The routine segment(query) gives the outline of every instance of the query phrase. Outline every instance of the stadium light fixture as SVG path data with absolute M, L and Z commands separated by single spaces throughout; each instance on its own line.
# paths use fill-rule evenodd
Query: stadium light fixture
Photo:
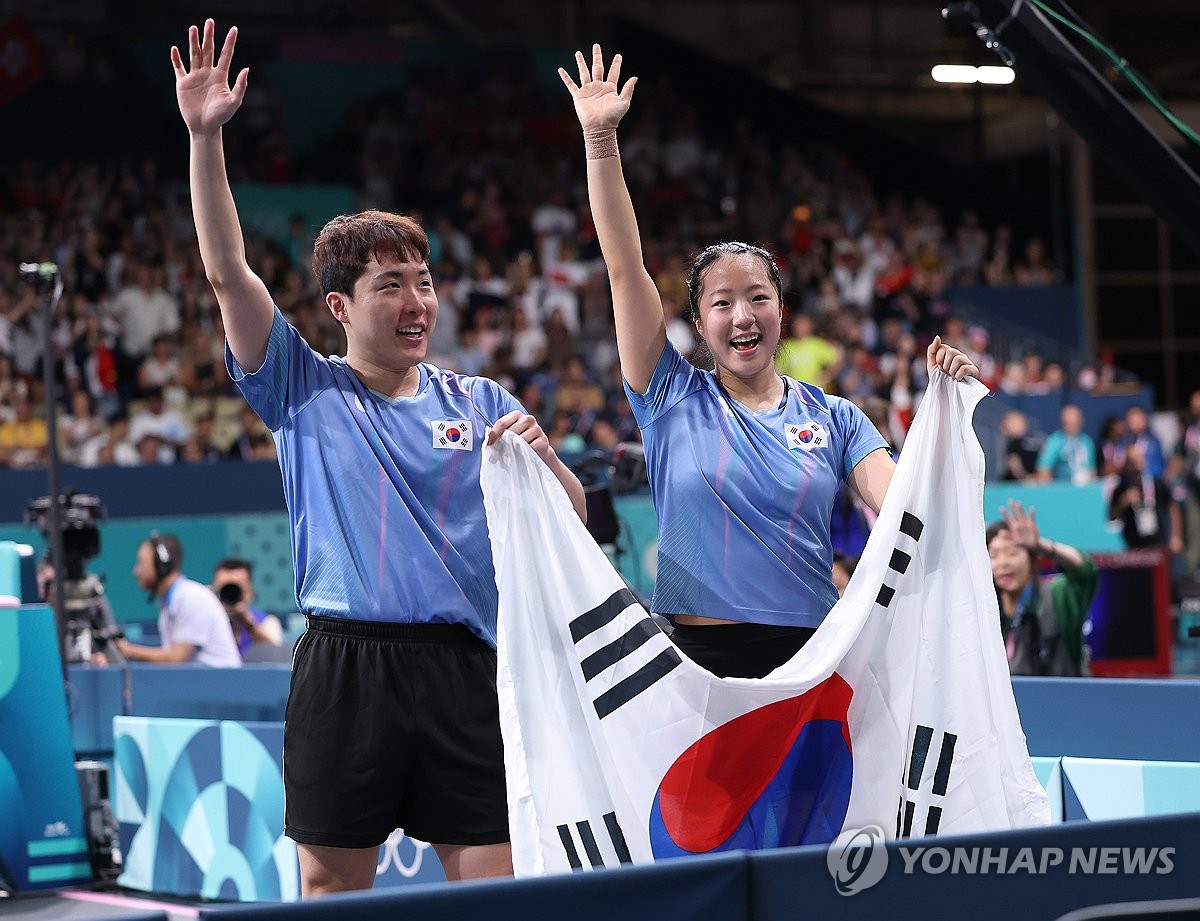
M 977 81 L 984 84 L 1005 85 L 1013 83 L 1015 79 L 1015 71 L 1009 66 L 994 66 L 984 65 L 976 68 Z
M 938 83 L 965 84 L 980 83 L 996 85 L 1010 85 L 1015 79 L 1015 73 L 1012 68 L 1005 66 L 980 66 L 952 64 L 937 64 L 931 70 L 931 78 Z

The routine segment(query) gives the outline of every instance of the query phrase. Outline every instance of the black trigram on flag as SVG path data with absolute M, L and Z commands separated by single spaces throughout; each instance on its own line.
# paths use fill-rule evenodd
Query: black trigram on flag
M 933 727 L 918 725 L 913 737 L 906 777 L 902 777 L 903 786 L 896 821 L 896 837 L 908 837 L 912 835 L 917 804 L 913 798 L 920 790 L 934 735 Z M 943 731 L 941 737 L 940 748 L 932 779 L 932 795 L 942 798 L 947 792 L 953 764 L 953 758 L 957 735 Z M 935 835 L 939 828 L 942 811 L 941 807 L 930 804 L 924 823 L 924 835 Z
M 920 539 L 924 526 L 922 521 L 910 512 L 904 511 L 900 527 L 900 535 L 889 562 L 889 570 L 902 576 L 907 570 L 912 560 L 913 553 L 902 549 L 902 545 L 909 545 L 909 541 L 902 539 L 906 536 L 911 539 L 911 544 L 916 544 Z M 896 589 L 885 582 L 881 587 L 877 596 L 876 603 L 886 608 L 890 605 Z M 915 546 L 910 546 L 911 551 L 915 551 Z M 889 574 L 889 578 L 896 578 Z
M 600 868 L 618 863 L 627 864 L 632 862 L 624 836 L 615 814 L 611 812 L 603 815 L 603 827 L 600 840 L 605 842 L 604 853 L 589 820 L 575 822 L 573 827 L 567 824 L 558 825 L 557 830 L 572 870 L 583 869 L 583 859 L 586 859 L 591 868 Z
M 682 658 L 666 636 L 645 613 L 632 592 L 626 588 L 615 592 L 601 604 L 571 621 L 569 628 L 578 652 L 585 682 L 600 678 L 596 685 L 605 687 L 592 698 L 598 717 L 604 718 L 646 690 L 680 664 Z M 631 608 L 637 608 L 628 618 L 620 616 Z

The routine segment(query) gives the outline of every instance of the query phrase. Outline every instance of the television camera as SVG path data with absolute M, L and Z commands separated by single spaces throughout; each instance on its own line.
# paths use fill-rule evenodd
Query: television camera
M 63 597 L 59 612 L 63 625 L 63 658 L 70 663 L 88 662 L 94 652 L 104 651 L 112 640 L 122 637 L 124 631 L 115 623 L 100 577 L 86 571 L 86 564 L 101 551 L 99 524 L 106 520 L 106 509 L 98 497 L 69 491 L 59 498 L 59 526 L 63 547 Z M 51 538 L 51 496 L 43 496 L 28 503 L 25 513 L 25 525 L 35 525 L 48 542 Z M 38 566 L 38 586 L 43 598 L 50 600 L 53 594 L 53 573 L 48 553 Z

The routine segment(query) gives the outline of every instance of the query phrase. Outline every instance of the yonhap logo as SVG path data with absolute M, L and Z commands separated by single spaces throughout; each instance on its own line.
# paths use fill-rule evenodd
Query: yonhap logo
M 897 872 L 901 875 L 1024 875 L 1028 876 L 1167 875 L 1174 873 L 1176 854 L 1175 847 L 1045 847 L 931 846 L 897 846 L 902 866 Z M 888 868 L 889 856 L 882 830 L 877 826 L 845 830 L 827 851 L 827 867 L 840 895 L 850 896 L 874 886 L 882 879 Z
M 882 829 L 874 824 L 858 829 L 847 829 L 831 844 L 827 853 L 827 866 L 839 895 L 852 896 L 873 886 L 881 880 L 886 873 L 888 862 L 888 854 Z

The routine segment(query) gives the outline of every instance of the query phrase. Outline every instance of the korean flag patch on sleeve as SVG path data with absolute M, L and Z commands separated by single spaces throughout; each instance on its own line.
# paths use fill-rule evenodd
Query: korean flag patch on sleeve
M 789 448 L 809 451 L 827 446 L 829 439 L 829 434 L 825 427 L 815 421 L 805 421 L 798 423 L 785 423 L 785 432 Z
M 432 422 L 432 444 L 434 448 L 443 449 L 471 451 L 472 447 L 472 441 L 471 422 L 464 420 L 442 420 Z

